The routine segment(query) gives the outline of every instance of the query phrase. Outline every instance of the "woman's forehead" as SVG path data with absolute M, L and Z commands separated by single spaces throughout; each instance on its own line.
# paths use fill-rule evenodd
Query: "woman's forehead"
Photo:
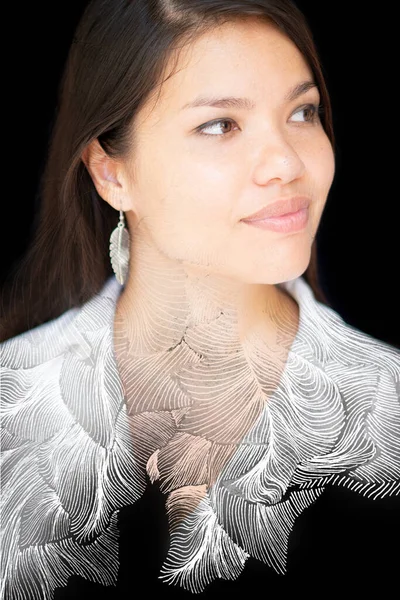
M 312 79 L 311 70 L 302 54 L 291 40 L 274 26 L 262 21 L 256 22 L 253 19 L 251 24 L 244 22 L 224 24 L 217 29 L 214 28 L 187 46 L 179 50 L 179 55 L 171 57 L 170 66 L 164 70 L 168 74 L 148 108 L 158 120 L 164 112 L 177 114 L 179 112 L 202 111 L 199 105 L 206 106 L 205 98 L 240 97 L 249 97 L 276 100 L 283 99 L 294 86 L 306 79 Z

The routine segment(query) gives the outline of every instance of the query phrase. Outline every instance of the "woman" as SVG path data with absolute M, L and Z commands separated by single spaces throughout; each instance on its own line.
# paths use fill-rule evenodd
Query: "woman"
M 59 108 L 43 183 L 43 205 L 35 244 L 19 276 L 31 286 L 22 304 L 9 292 L 2 335 L 3 519 L 4 538 L 2 598 L 21 598 L 125 598 L 147 594 L 212 597 L 264 589 L 281 593 L 333 575 L 330 560 L 318 562 L 319 548 L 308 541 L 305 517 L 340 489 L 375 506 L 399 494 L 400 452 L 399 351 L 350 326 L 329 306 L 318 286 L 315 237 L 334 175 L 333 135 L 329 99 L 312 38 L 302 15 L 289 0 L 201 0 L 117 2 L 94 0 L 87 8 L 76 31 L 62 83 Z

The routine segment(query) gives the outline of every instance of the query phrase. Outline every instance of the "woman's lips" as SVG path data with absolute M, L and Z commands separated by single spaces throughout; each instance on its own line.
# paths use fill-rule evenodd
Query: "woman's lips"
M 294 213 L 290 213 L 277 217 L 273 217 L 257 220 L 243 220 L 241 221 L 247 224 L 262 229 L 285 233 L 297 232 L 305 228 L 309 217 L 309 207 L 300 210 Z

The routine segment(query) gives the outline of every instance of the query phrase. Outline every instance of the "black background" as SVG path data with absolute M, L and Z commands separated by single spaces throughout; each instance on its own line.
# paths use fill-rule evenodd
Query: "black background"
M 397 59 L 390 46 L 393 38 L 387 27 L 395 17 L 390 10 L 390 3 L 384 2 L 369 9 L 364 2 L 313 1 L 299 0 L 298 5 L 309 21 L 319 51 L 332 100 L 336 141 L 336 174 L 318 231 L 321 284 L 331 303 L 347 322 L 377 338 L 400 347 L 397 283 L 399 272 L 399 222 L 395 215 L 399 202 L 398 179 L 398 110 L 394 88 L 397 69 Z M 86 2 L 59 0 L 55 2 L 27 2 L 10 4 L 9 15 L 3 22 L 10 38 L 6 62 L 10 73 L 5 82 L 9 119 L 5 114 L 3 125 L 11 125 L 11 130 L 2 144 L 9 158 L 9 166 L 2 176 L 11 183 L 3 200 L 3 239 L 10 238 L 1 254 L 0 276 L 3 281 L 12 265 L 20 259 L 29 244 L 34 214 L 40 201 L 37 192 L 39 176 L 44 165 L 51 122 L 56 104 L 57 87 L 72 36 Z

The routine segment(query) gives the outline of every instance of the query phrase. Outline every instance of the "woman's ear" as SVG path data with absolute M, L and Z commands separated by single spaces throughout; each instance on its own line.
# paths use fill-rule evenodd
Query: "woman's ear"
M 127 192 L 123 187 L 119 179 L 119 167 L 118 163 L 107 155 L 101 146 L 97 139 L 96 139 L 88 145 L 83 152 L 81 157 L 91 177 L 99 195 L 115 209 L 120 210 L 122 202 L 122 210 L 129 210 L 129 207 L 124 207 L 124 200 L 127 196 Z

